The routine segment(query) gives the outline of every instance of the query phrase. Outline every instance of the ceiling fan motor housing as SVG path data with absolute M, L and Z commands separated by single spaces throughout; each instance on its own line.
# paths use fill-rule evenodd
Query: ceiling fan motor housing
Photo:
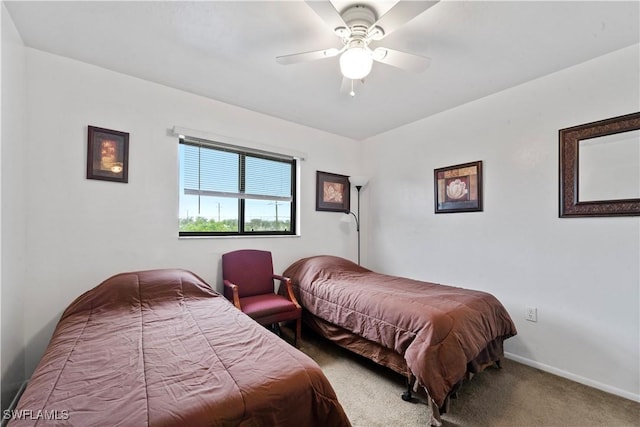
M 356 5 L 345 10 L 341 15 L 344 21 L 350 28 L 352 37 L 358 37 L 365 38 L 367 35 L 367 30 L 376 20 L 375 12 L 369 8 L 363 5 Z

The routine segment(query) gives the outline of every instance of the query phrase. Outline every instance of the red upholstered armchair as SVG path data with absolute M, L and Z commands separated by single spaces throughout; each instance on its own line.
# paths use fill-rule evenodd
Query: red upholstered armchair
M 294 295 L 289 278 L 274 274 L 271 252 L 256 250 L 240 250 L 222 254 L 222 266 L 224 290 L 225 297 L 234 303 L 234 305 L 259 323 L 266 326 L 282 322 L 296 320 L 296 327 L 294 345 L 296 347 L 301 333 L 301 308 Z M 281 286 L 285 286 L 287 298 L 275 293 L 274 284 L 274 279 L 281 280 Z

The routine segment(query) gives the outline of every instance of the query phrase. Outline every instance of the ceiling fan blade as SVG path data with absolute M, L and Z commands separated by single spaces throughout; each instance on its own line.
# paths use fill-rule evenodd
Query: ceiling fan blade
M 302 53 L 286 55 L 276 57 L 276 60 L 279 64 L 286 65 L 312 61 L 337 56 L 340 52 L 340 50 L 335 48 L 331 48 L 329 49 L 306 52 Z
M 344 28 L 347 32 L 348 30 L 347 37 L 350 32 L 349 28 L 344 21 L 340 14 L 329 0 L 306 0 L 307 5 L 314 10 L 317 15 L 334 31 L 338 28 Z
M 395 5 L 375 23 L 370 28 L 379 27 L 383 29 L 384 34 L 381 38 L 388 35 L 426 10 L 438 3 L 438 0 L 433 1 L 400 1 Z
M 379 47 L 374 50 L 373 59 L 376 61 L 412 72 L 421 72 L 425 70 L 430 66 L 431 58 L 421 56 L 392 49 Z

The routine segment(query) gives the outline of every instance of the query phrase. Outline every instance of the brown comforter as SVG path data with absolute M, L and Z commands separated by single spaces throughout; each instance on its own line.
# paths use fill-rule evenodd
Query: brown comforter
M 47 349 L 18 405 L 16 415 L 27 419 L 10 421 L 10 426 L 51 424 L 85 426 L 347 426 L 349 422 L 330 384 L 314 361 L 246 316 L 194 274 L 181 270 L 155 270 L 115 275 L 77 299 L 64 312 Z
M 331 256 L 317 256 L 296 261 L 283 274 L 291 278 L 295 294 L 304 309 L 314 316 L 394 351 L 403 356 L 409 369 L 437 405 L 441 406 L 454 386 L 464 378 L 469 364 L 488 348 L 497 345 L 502 356 L 502 341 L 516 334 L 516 329 L 509 315 L 501 303 L 493 296 L 487 293 L 375 273 L 344 259 Z

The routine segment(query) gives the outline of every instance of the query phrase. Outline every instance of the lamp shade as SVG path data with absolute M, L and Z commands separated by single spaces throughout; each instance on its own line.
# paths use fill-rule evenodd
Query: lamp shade
M 368 178 L 363 176 L 350 176 L 349 179 L 350 183 L 355 186 L 359 186 L 361 187 L 365 186 L 368 182 Z
M 351 47 L 342 54 L 340 58 L 340 68 L 343 76 L 349 79 L 356 80 L 366 77 L 371 71 L 373 60 L 371 52 L 363 47 Z

